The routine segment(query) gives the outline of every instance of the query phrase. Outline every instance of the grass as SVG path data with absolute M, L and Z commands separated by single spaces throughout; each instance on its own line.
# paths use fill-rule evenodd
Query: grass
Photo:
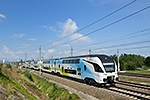
M 25 71 L 20 74 L 25 74 L 25 75 L 29 80 L 34 82 L 34 80 L 32 76 L 29 72 L 30 71 L 25 70 L 27 71 Z M 18 72 L 18 71 L 17 70 L 17 72 Z
M 56 85 L 47 81 L 46 80 L 46 79 L 41 78 L 37 77 L 39 76 L 33 75 L 34 81 L 35 79 L 36 84 L 41 90 L 42 95 L 46 95 L 46 97 L 44 99 L 52 98 L 50 99 L 55 100 L 71 100 L 80 99 L 80 97 L 74 93 L 72 94 L 68 93 L 70 92 L 64 88 L 59 87 Z
M 29 90 L 22 85 L 24 84 L 21 84 L 21 83 L 14 80 L 10 77 L 5 74 L 1 71 L 0 72 L 0 83 L 2 86 L 3 87 L 7 89 L 8 93 L 9 94 L 13 95 L 18 96 L 21 98 L 22 98 L 24 97 L 17 95 L 20 94 L 21 94 L 25 96 L 25 98 L 30 99 L 28 100 L 38 99 L 38 98 L 34 96 L 30 91 L 29 93 Z
M 75 93 L 71 94 L 70 95 L 69 91 L 64 88 L 59 87 L 56 85 L 47 81 L 48 80 L 39 77 L 33 74 L 28 71 L 24 70 L 21 70 L 15 67 L 12 67 L 12 70 L 7 68 L 5 68 L 3 67 L 1 72 L 0 75 L 0 84 L 5 88 L 8 90 L 9 94 L 15 95 L 21 97 L 19 98 L 24 98 L 21 95 L 25 96 L 25 98 L 29 99 L 30 100 L 36 100 L 38 99 L 35 95 L 30 92 L 29 91 L 28 89 L 23 86 L 23 84 L 12 79 L 18 79 L 29 85 L 30 85 L 31 88 L 38 91 L 41 95 L 43 99 L 48 100 L 71 100 L 80 99 L 80 97 L 76 94 Z M 22 94 L 20 95 L 18 94 Z
M 126 73 L 132 73 L 145 74 L 150 74 L 150 71 L 144 70 L 140 71 L 126 71 Z

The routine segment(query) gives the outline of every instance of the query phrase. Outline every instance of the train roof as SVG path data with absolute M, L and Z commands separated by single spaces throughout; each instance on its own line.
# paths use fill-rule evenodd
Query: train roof
M 59 58 L 61 59 L 65 59 L 74 58 L 78 58 L 91 57 L 100 57 L 98 58 L 105 57 L 109 57 L 109 56 L 102 54 L 93 54 L 89 55 L 83 55 L 79 56 L 67 57 Z
M 55 60 L 69 59 L 75 58 L 79 58 L 92 57 L 97 57 L 101 59 L 103 59 L 107 57 L 107 58 L 112 59 L 110 56 L 102 54 L 92 54 L 90 55 L 83 55 L 79 56 L 67 57 L 58 58 L 50 59 L 44 59 L 44 61 Z

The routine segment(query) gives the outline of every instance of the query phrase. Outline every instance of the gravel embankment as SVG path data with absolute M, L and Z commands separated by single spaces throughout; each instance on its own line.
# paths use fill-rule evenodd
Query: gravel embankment
M 84 99 L 87 100 L 100 100 L 98 99 L 103 100 L 129 100 L 130 98 L 117 93 L 111 91 L 104 88 L 100 88 L 93 86 L 88 85 L 84 83 L 69 79 L 65 78 L 66 77 L 61 77 L 54 75 L 46 73 L 42 73 L 42 76 L 39 77 L 45 78 L 50 82 L 54 83 L 59 86 L 62 87 L 66 88 L 70 93 L 76 93 L 79 97 L 80 95 L 80 98 L 84 100 Z M 32 70 L 31 72 L 37 75 L 39 75 L 39 72 Z

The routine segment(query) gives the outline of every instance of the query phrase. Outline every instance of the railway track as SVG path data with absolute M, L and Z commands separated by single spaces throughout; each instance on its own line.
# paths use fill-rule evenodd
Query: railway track
M 149 86 L 146 85 L 144 86 L 140 84 L 139 84 L 134 85 L 134 83 L 126 82 L 128 83 L 121 81 L 117 83 L 116 84 L 116 85 L 112 87 L 106 88 L 109 90 L 117 92 L 122 94 L 126 96 L 129 96 L 135 99 L 146 100 L 150 100 L 150 92 L 149 88 L 150 90 Z
M 42 76 L 43 76 L 50 79 L 51 80 L 61 83 L 67 86 L 71 87 L 75 89 L 83 92 L 93 96 L 99 99 L 105 99 L 112 100 L 119 99 L 117 100 L 122 99 L 123 100 L 129 99 L 150 100 L 150 86 L 148 85 L 133 83 L 124 81 L 120 81 L 113 86 L 113 85 L 100 87 L 98 86 L 93 85 L 89 85 L 85 83 L 81 80 L 78 80 L 73 78 L 62 76 L 61 77 L 56 75 L 51 75 L 53 74 L 43 72 Z M 34 70 L 34 72 L 38 73 L 40 72 L 38 72 Z
M 137 77 L 150 78 L 150 75 L 148 74 L 143 74 L 131 73 L 118 72 L 118 76 L 119 75 L 132 76 Z

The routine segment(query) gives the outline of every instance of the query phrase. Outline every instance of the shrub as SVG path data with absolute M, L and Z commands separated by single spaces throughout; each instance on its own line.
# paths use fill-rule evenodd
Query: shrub
M 143 70 L 148 70 L 148 67 L 145 65 L 142 66 Z
M 25 74 L 25 75 L 29 80 L 34 82 L 32 75 L 28 72 L 30 71 L 25 71 L 20 74 Z
M 10 64 L 6 64 L 6 68 L 10 68 L 11 72 L 12 70 L 12 66 Z

